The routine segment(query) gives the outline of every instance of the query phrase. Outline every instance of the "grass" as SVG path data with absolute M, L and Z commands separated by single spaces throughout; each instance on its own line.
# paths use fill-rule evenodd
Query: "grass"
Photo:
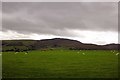
M 38 50 L 34 51 L 30 51 L 27 55 L 23 52 L 21 52 L 17 54 L 14 53 L 16 52 L 4 52 L 2 53 L 3 65 L 3 74 L 2 72 L 3 78 L 118 78 L 118 56 L 114 55 L 118 52 L 117 51 L 114 53 L 108 50 L 83 50 L 79 51 L 75 50 L 53 50 L 43 51 Z M 84 53 L 85 53 L 85 55 L 81 54 Z

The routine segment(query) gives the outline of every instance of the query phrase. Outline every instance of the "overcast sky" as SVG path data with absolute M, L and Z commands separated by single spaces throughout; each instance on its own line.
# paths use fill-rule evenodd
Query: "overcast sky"
M 4 40 L 7 39 L 33 39 L 37 40 L 42 39 L 57 38 L 61 37 L 62 38 L 68 38 L 78 40 L 84 43 L 104 44 L 114 43 L 118 43 L 118 3 L 116 2 L 3 2 L 2 5 L 2 29 L 0 32 L 0 39 Z

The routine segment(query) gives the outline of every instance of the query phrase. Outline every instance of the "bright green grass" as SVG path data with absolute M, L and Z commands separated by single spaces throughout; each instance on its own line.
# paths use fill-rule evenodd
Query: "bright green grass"
M 16 52 L 4 52 L 2 56 L 3 60 L 3 78 L 117 78 L 118 76 L 118 56 L 114 55 L 118 52 L 113 53 L 109 51 L 97 50 L 98 51 L 92 50 L 73 51 L 67 50 L 57 50 L 41 51 L 37 50 L 39 51 L 32 51 L 27 54 L 24 54 L 24 52 L 21 52 L 17 54 L 14 53 Z M 84 51 L 85 55 L 82 54 Z M 77 53 L 78 52 L 80 53 Z

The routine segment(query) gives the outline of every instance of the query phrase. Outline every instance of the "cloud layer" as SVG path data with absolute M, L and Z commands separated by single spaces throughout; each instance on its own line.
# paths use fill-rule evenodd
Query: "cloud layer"
M 3 0 L 3 2 L 118 2 L 120 0 Z
M 85 34 L 82 34 L 76 33 L 75 30 L 82 31 L 104 32 L 108 31 L 113 32 L 117 32 L 118 30 L 118 21 L 117 23 L 118 17 L 118 6 L 117 2 L 3 2 L 2 6 L 3 16 L 3 24 L 2 22 L 3 27 L 2 28 L 4 32 L 8 30 L 16 31 L 16 32 L 24 34 L 33 33 L 41 35 L 51 35 L 65 37 L 85 37 Z M 90 35 L 88 34 L 86 34 L 86 35 Z M 74 33 L 73 31 L 74 29 Z
M 30 2 L 26 3 L 19 2 L 21 3 L 17 3 L 13 2 L 15 3 L 3 3 L 3 29 L 8 29 L 20 31 L 31 32 L 41 33 L 45 33 L 49 34 L 49 33 L 53 34 L 57 34 L 57 32 L 63 33 L 61 32 L 67 29 L 75 29 L 86 30 L 109 31 L 117 31 L 117 3 L 28 3 Z

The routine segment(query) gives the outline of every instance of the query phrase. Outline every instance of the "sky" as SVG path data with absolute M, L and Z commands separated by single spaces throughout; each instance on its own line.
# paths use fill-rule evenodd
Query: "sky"
M 77 40 L 84 43 L 89 43 L 98 44 L 100 45 L 114 43 L 118 43 L 118 3 L 116 2 L 2 2 L 2 28 L 0 31 L 0 39 L 3 40 L 23 39 L 31 39 L 38 40 L 42 39 L 61 38 L 65 38 Z

